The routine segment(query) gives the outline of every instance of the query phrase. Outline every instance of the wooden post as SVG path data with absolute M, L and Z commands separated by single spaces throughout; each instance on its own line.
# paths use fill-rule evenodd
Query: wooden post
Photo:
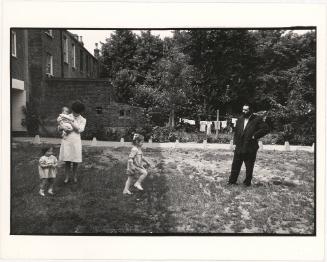
M 93 137 L 93 139 L 91 145 L 92 146 L 96 146 L 97 145 L 97 141 L 96 137 Z
M 232 141 L 231 139 L 230 144 L 230 150 L 232 150 L 233 152 L 234 148 L 233 139 Z
M 33 143 L 36 144 L 40 144 L 41 143 L 40 138 L 39 134 L 38 136 L 37 134 L 34 138 Z
M 203 140 L 203 149 L 206 149 L 207 145 L 207 138 Z

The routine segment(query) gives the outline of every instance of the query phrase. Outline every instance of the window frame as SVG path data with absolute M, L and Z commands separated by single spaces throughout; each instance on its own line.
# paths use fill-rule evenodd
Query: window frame
M 11 31 L 11 56 L 12 56 L 16 58 L 17 58 L 17 39 L 16 41 L 17 35 L 15 31 Z
M 72 43 L 72 68 L 75 69 L 76 69 L 76 47 L 75 43 Z
M 47 55 L 46 60 L 46 75 L 49 76 L 54 76 L 53 71 L 53 58 L 52 54 L 51 54 L 47 52 L 46 55 Z M 50 58 L 50 74 L 48 71 L 47 73 L 48 69 L 48 55 Z
M 80 49 L 80 55 L 79 53 L 80 57 L 80 63 L 79 68 L 80 66 L 79 70 L 80 68 L 80 72 L 84 72 L 84 56 L 83 51 L 84 50 Z
M 131 109 L 122 108 L 124 109 L 119 109 L 119 119 L 130 119 L 131 117 Z M 126 113 L 129 111 L 129 114 Z M 124 114 L 121 114 L 122 113 Z
M 64 55 L 64 63 L 69 64 L 69 54 L 68 43 L 68 39 L 65 35 L 64 37 L 64 49 L 63 47 Z

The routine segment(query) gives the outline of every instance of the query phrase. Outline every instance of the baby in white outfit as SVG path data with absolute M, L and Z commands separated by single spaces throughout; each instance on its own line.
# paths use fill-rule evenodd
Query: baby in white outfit
M 58 130 L 63 132 L 61 133 L 62 137 L 65 137 L 67 135 L 67 131 L 72 131 L 73 129 L 72 125 L 71 124 L 74 120 L 72 116 L 69 115 L 69 108 L 67 107 L 63 107 L 62 109 L 62 113 L 60 114 L 59 115 L 57 119 L 58 126 Z

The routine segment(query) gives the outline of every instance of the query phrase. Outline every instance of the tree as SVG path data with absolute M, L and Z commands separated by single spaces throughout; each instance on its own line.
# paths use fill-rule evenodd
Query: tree
M 101 77 L 107 77 L 113 79 L 115 78 L 117 73 L 122 70 L 134 70 L 135 66 L 134 56 L 137 48 L 137 42 L 135 34 L 130 30 L 115 30 L 111 37 L 106 39 L 106 43 L 102 44 L 101 55 L 100 60 L 103 66 L 101 73 Z
M 152 35 L 150 29 L 145 31 L 141 31 L 141 35 L 137 37 L 137 47 L 133 59 L 134 65 L 134 70 L 137 72 L 136 77 L 136 82 L 139 84 L 143 84 L 147 78 L 148 82 L 151 76 L 154 76 L 154 72 L 158 62 L 163 56 L 163 41 L 157 36 Z
M 201 92 L 197 96 L 203 106 L 204 117 L 208 117 L 211 112 L 220 109 L 221 111 L 232 110 L 239 104 L 252 97 L 254 87 L 253 82 L 253 78 L 255 74 L 254 69 L 255 39 L 251 33 L 247 30 L 189 30 L 184 33 L 186 40 L 180 40 L 183 47 L 183 51 L 191 57 L 190 63 L 194 65 L 199 73 L 198 83 Z M 183 34 L 179 34 L 179 40 Z
M 117 102 L 124 103 L 129 103 L 130 100 L 133 96 L 135 92 L 134 91 L 135 82 L 136 78 L 133 70 L 123 69 L 119 71 L 118 71 L 112 81 L 112 84 L 114 88 L 117 100 Z
M 192 89 L 193 72 L 194 72 L 193 66 L 188 63 L 188 57 L 176 48 L 172 48 L 165 57 L 160 60 L 158 67 L 158 74 L 159 78 L 158 87 L 159 95 L 157 101 L 162 107 L 163 109 L 167 109 L 169 112 L 169 126 L 174 128 L 175 124 L 175 115 L 176 111 L 180 109 L 183 105 L 188 104 L 188 94 Z

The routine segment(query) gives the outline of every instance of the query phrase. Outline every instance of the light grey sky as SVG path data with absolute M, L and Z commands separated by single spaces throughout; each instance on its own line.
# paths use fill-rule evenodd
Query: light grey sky
M 111 33 L 115 30 L 68 30 L 72 33 L 80 35 L 78 36 L 83 36 L 83 40 L 85 48 L 92 54 L 94 54 L 95 43 L 99 43 L 99 48 L 101 47 L 100 42 L 106 42 L 106 38 L 110 37 Z M 159 35 L 162 39 L 166 37 L 171 37 L 172 35 L 172 31 L 170 30 L 151 30 L 152 35 Z M 140 30 L 133 30 L 136 34 L 140 34 Z
M 106 42 L 106 38 L 110 37 L 111 33 L 115 30 L 68 30 L 71 32 L 80 36 L 83 36 L 83 40 L 85 48 L 92 54 L 94 54 L 95 43 L 99 43 L 99 48 L 101 47 L 100 42 Z M 151 30 L 152 35 L 159 35 L 162 39 L 166 37 L 172 37 L 172 30 Z M 293 32 L 300 34 L 302 34 L 307 32 L 310 30 L 293 30 Z M 140 30 L 133 30 L 136 34 L 140 34 Z

